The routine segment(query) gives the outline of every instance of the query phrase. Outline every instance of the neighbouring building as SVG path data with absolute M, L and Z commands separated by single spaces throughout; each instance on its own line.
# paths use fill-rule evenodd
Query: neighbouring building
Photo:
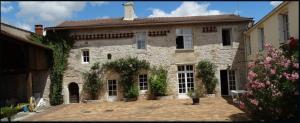
M 39 43 L 35 42 L 29 38 L 35 33 L 28 31 L 24 30 L 1 22 L 0 55 L 0 102 L 0 106 L 9 105 L 19 103 L 29 103 L 29 98 L 32 96 L 36 98 L 36 101 L 39 101 L 39 99 L 43 98 L 47 101 L 49 101 L 49 91 L 50 81 L 49 74 L 50 64 L 52 52 L 50 48 Z M 36 25 L 36 33 L 42 36 L 42 25 Z M 46 102 L 48 106 L 50 102 Z
M 276 48 L 280 48 L 278 47 L 283 43 L 287 43 L 289 37 L 294 37 L 295 39 L 299 39 L 299 2 L 297 1 L 284 1 L 265 16 L 254 25 L 245 32 L 246 55 L 246 61 L 250 61 L 254 60 L 255 57 L 258 52 L 263 50 L 264 48 L 264 43 L 268 42 Z
M 81 98 L 81 94 L 84 82 L 82 72 L 88 71 L 93 64 L 97 62 L 104 63 L 129 56 L 147 60 L 152 65 L 161 65 L 166 67 L 168 71 L 168 92 L 171 98 L 187 98 L 187 92 L 188 88 L 195 88 L 200 81 L 196 78 L 195 68 L 197 63 L 202 60 L 207 59 L 217 65 L 217 71 L 215 74 L 218 79 L 218 83 L 216 88 L 217 96 L 230 94 L 230 90 L 243 89 L 246 81 L 245 60 L 243 33 L 247 28 L 249 23 L 253 21 L 252 18 L 241 17 L 237 15 L 222 15 L 200 16 L 178 17 L 137 18 L 135 19 L 133 3 L 129 2 L 124 5 L 124 18 L 102 19 L 79 21 L 66 21 L 54 27 L 49 27 L 45 28 L 46 32 L 64 30 L 71 32 L 71 36 L 75 39 L 75 43 L 69 54 L 68 61 L 68 67 L 64 74 L 63 83 L 63 91 L 64 103 L 76 102 L 73 98 Z M 119 82 L 120 76 L 116 73 L 107 73 L 103 79 L 103 93 L 101 93 L 100 100 L 109 100 L 107 101 L 122 100 L 122 95 L 121 86 Z M 142 95 L 143 90 L 148 90 L 147 78 L 149 77 L 147 72 L 141 72 L 137 80 Z

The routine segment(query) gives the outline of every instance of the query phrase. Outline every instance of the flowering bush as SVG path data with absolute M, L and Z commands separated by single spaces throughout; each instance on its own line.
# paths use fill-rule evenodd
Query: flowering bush
M 299 73 L 298 75 L 299 64 L 296 59 L 294 55 L 285 56 L 286 51 L 279 50 L 274 48 L 269 44 L 265 44 L 265 51 L 258 54 L 255 61 L 248 64 L 249 71 L 248 72 L 248 82 L 246 85 L 247 91 L 242 97 L 240 104 L 240 108 L 245 108 L 252 114 L 257 118 L 260 118 L 268 120 L 287 119 L 294 119 L 298 117 L 297 111 L 298 107 L 297 102 L 298 89 L 298 85 Z

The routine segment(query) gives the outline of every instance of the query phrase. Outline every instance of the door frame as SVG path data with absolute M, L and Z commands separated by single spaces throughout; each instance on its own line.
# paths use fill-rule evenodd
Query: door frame
M 221 92 L 221 96 L 230 96 L 231 94 L 230 86 L 229 75 L 229 71 L 234 71 L 235 73 L 234 72 L 235 82 L 235 87 L 237 90 L 237 70 L 231 69 L 222 69 L 222 70 L 226 70 L 227 75 L 226 73 L 227 77 L 227 86 L 228 94 L 227 95 L 223 95 L 222 92 L 222 86 L 221 82 L 222 84 L 221 78 L 221 69 L 220 72 L 220 86 L 221 84 L 220 88 Z
M 181 99 L 186 99 L 190 97 L 187 95 L 188 91 L 187 80 L 187 73 L 191 73 L 192 72 L 193 74 L 193 78 L 194 90 L 196 86 L 195 85 L 195 69 L 194 64 L 181 64 L 182 65 L 177 65 L 177 74 L 176 72 L 177 78 L 177 85 L 178 89 L 177 87 L 178 94 L 178 98 Z M 180 73 L 184 73 L 185 77 L 185 80 L 184 85 L 185 83 L 185 88 L 186 92 L 184 93 L 180 93 L 179 90 L 179 78 L 178 74 Z M 191 71 L 187 71 L 186 68 L 188 65 L 191 65 L 193 68 L 193 70 Z M 178 71 L 178 66 L 184 66 L 184 71 Z
M 110 102 L 116 101 L 118 96 L 118 81 L 115 79 L 112 79 L 108 80 L 107 81 L 107 100 Z M 114 96 L 109 96 L 109 81 L 112 80 L 112 81 L 115 80 L 116 82 L 116 95 Z

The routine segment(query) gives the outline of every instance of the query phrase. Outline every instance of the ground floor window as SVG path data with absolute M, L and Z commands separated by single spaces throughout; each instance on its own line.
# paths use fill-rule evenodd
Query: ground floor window
M 145 74 L 141 75 L 139 75 L 139 84 L 140 90 L 148 90 L 147 77 L 147 75 Z
M 108 80 L 108 96 L 117 96 L 117 84 L 116 80 Z
M 179 65 L 178 68 L 178 88 L 179 93 L 186 93 L 190 90 L 194 90 L 194 78 L 193 65 Z

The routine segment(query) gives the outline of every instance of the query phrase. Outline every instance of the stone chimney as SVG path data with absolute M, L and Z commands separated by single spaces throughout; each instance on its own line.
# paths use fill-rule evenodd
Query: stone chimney
M 35 25 L 35 33 L 38 35 L 43 36 L 43 25 Z
M 135 16 L 134 10 L 134 6 L 133 2 L 125 2 L 127 3 L 123 4 L 124 8 L 124 16 L 123 20 L 134 20 Z

